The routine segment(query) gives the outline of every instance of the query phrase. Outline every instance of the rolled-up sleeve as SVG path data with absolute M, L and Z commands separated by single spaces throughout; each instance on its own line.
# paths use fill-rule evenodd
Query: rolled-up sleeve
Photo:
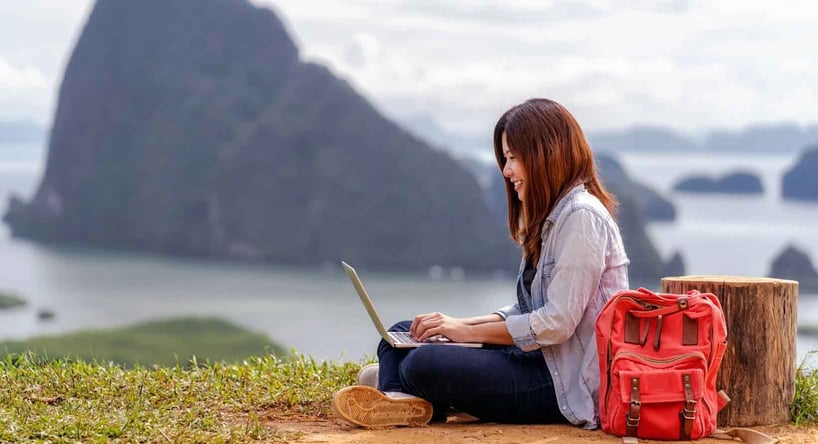
M 527 351 L 534 350 L 541 347 L 540 346 L 537 341 L 537 335 L 531 330 L 530 320 L 532 313 L 525 314 L 522 314 L 510 316 L 506 318 L 506 327 L 516 346 L 522 350 Z
M 509 316 L 516 315 L 520 315 L 521 311 L 518 303 L 514 303 L 500 308 L 494 311 L 493 314 L 497 314 L 501 316 L 505 321 Z
M 527 352 L 548 345 L 560 344 L 568 340 L 573 334 L 582 317 L 587 305 L 597 290 L 606 264 L 606 249 L 608 241 L 608 229 L 602 216 L 588 209 L 579 208 L 573 212 L 558 231 L 550 233 L 549 236 L 557 236 L 554 240 L 555 262 L 547 292 L 547 303 L 530 313 L 510 313 L 505 317 L 507 329 L 517 347 Z

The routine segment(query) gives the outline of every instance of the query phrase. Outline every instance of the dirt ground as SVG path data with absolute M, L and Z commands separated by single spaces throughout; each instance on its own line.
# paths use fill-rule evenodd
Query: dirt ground
M 431 443 L 437 444 L 460 443 L 539 444 L 544 443 L 565 444 L 594 443 L 622 443 L 622 439 L 597 431 L 586 431 L 569 425 L 510 425 L 478 422 L 470 418 L 450 417 L 447 423 L 434 424 L 423 427 L 405 427 L 367 430 L 353 426 L 336 417 L 322 418 L 302 418 L 295 419 L 280 419 L 270 420 L 267 425 L 282 434 L 288 442 L 301 443 L 393 443 L 398 444 Z M 793 444 L 818 444 L 818 428 L 788 426 L 756 427 L 754 429 L 780 439 L 780 443 Z M 709 438 L 695 442 L 703 444 L 723 444 L 729 440 Z M 660 443 L 663 441 L 652 441 L 639 439 L 639 443 Z

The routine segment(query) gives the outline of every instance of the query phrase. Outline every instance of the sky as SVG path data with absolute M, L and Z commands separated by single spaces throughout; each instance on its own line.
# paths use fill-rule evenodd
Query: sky
M 389 117 L 417 125 L 434 124 L 449 132 L 472 134 L 490 131 L 502 111 L 530 97 L 550 97 L 568 106 L 586 130 L 608 130 L 640 125 L 663 125 L 692 135 L 716 128 L 737 129 L 751 124 L 791 122 L 804 125 L 818 122 L 818 1 L 695 0 L 503 0 L 252 0 L 257 5 L 275 10 L 284 21 L 305 60 L 321 63 L 349 82 Z M 93 3 L 89 0 L 0 0 L 0 120 L 32 120 L 48 125 L 51 120 L 62 72 Z

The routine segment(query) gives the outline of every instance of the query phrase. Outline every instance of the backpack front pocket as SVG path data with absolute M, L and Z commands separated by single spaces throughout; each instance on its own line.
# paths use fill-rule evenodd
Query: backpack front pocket
M 635 436 L 648 439 L 687 440 L 703 436 L 705 431 L 705 418 L 709 416 L 711 409 L 703 395 L 705 386 L 706 362 L 703 354 L 697 352 L 678 355 L 669 359 L 655 359 L 632 352 L 623 352 L 616 355 L 612 362 L 610 388 L 606 398 L 608 419 L 614 433 L 620 436 Z

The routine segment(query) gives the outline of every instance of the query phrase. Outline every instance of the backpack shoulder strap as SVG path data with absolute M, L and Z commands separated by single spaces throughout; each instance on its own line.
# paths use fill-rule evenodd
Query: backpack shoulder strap
M 758 431 L 747 428 L 731 428 L 727 429 L 717 429 L 711 436 L 715 438 L 727 439 L 738 438 L 748 444 L 775 444 L 779 442 L 779 440 Z
M 777 444 L 779 440 L 758 431 L 746 428 L 731 428 L 727 429 L 718 429 L 709 437 L 734 441 L 733 438 L 738 438 L 745 443 L 750 444 Z M 635 437 L 622 437 L 622 444 L 638 444 L 639 440 Z

